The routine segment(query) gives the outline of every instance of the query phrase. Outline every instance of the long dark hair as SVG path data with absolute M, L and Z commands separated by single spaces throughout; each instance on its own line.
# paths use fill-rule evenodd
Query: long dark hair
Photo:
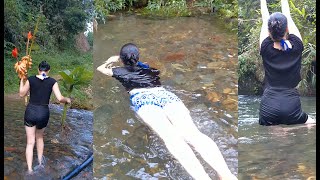
M 283 38 L 286 32 L 287 26 L 287 19 L 285 15 L 279 12 L 275 12 L 270 15 L 268 22 L 268 29 L 270 33 L 272 40 L 276 42 L 280 42 L 282 38 Z

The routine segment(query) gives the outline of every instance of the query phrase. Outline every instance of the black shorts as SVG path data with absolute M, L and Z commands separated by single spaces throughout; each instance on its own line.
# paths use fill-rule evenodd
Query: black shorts
M 300 96 L 297 89 L 284 89 L 266 88 L 263 94 L 260 105 L 259 120 L 259 125 L 273 125 L 284 124 L 288 125 L 295 124 L 302 124 L 306 122 L 308 118 L 308 115 L 302 111 L 301 107 Z
M 31 104 L 29 103 L 26 108 L 24 118 L 24 124 L 29 127 L 30 127 L 36 126 L 37 129 L 41 129 L 46 127 L 48 123 L 50 114 L 48 105 L 37 105 Z

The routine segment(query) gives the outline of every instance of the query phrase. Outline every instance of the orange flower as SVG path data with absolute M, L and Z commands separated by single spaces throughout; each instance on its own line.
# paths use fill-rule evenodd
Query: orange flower
M 31 31 L 29 31 L 28 34 L 28 39 L 30 40 L 32 37 Z
M 15 47 L 12 51 L 12 56 L 15 58 L 19 57 L 18 56 L 18 49 Z

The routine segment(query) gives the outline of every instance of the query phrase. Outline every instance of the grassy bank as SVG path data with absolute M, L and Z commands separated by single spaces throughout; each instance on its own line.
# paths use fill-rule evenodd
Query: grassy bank
M 37 74 L 38 65 L 41 61 L 46 60 L 50 64 L 51 68 L 49 76 L 53 77 L 58 81 L 59 85 L 62 95 L 66 95 L 66 89 L 63 87 L 59 71 L 67 70 L 71 70 L 80 65 L 84 67 L 89 70 L 93 70 L 92 51 L 81 53 L 73 49 L 61 51 L 57 50 L 41 50 L 33 52 L 31 54 L 33 61 L 33 65 L 28 74 L 29 76 Z M 14 65 L 17 61 L 9 53 L 5 54 L 4 65 L 4 91 L 5 95 L 14 94 L 19 93 L 19 84 L 20 80 L 17 75 L 14 69 Z M 93 107 L 92 100 L 91 87 L 91 83 L 88 85 L 82 85 L 75 88 L 71 97 L 73 100 L 71 108 L 92 109 Z M 53 103 L 58 103 L 53 93 L 50 101 Z M 25 50 L 20 50 L 20 57 L 25 54 Z
M 116 12 L 121 12 L 132 13 L 150 18 L 162 18 L 179 17 L 198 16 L 211 14 L 215 14 L 220 18 L 225 20 L 227 27 L 236 32 L 238 23 L 237 21 L 238 13 L 238 1 L 232 0 L 223 1 L 221 0 L 168 0 L 164 1 L 160 0 L 138 0 L 134 1 L 128 0 L 121 0 L 111 3 L 107 3 L 103 0 L 97 0 L 94 2 L 95 12 L 95 16 L 98 23 L 106 23 L 108 20 L 108 15 L 113 14 Z

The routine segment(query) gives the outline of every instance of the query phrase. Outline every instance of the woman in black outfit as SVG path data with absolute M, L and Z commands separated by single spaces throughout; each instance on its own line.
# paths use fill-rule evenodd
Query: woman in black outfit
M 191 117 L 189 111 L 182 101 L 173 93 L 168 91 L 161 86 L 160 77 L 159 78 L 160 71 L 147 65 L 139 61 L 139 51 L 137 46 L 131 43 L 123 45 L 120 51 L 120 56 L 112 56 L 104 63 L 96 69 L 106 75 L 111 76 L 120 81 L 130 95 L 130 99 L 132 108 L 141 120 L 148 125 L 151 129 L 155 131 L 164 142 L 169 151 L 181 164 L 192 177 L 197 180 L 210 180 L 209 176 L 206 172 L 189 145 L 189 143 L 218 174 L 221 180 L 235 180 L 238 178 L 232 174 L 227 165 L 216 143 L 209 137 L 198 130 Z M 120 67 L 113 66 L 112 63 L 121 61 L 124 66 Z
M 312 123 L 316 121 L 301 110 L 301 106 L 300 97 L 296 87 L 299 83 L 301 79 L 300 74 L 303 45 L 302 39 L 298 29 L 291 18 L 290 13 L 289 5 L 287 0 L 281 0 L 282 12 L 275 12 L 269 16 L 266 0 L 261 0 L 261 11 L 263 23 L 260 34 L 260 54 L 262 58 L 265 71 L 265 80 L 264 78 L 265 87 L 260 106 L 259 123 L 261 125 L 295 124 Z
M 38 75 L 30 76 L 27 80 L 25 84 L 23 84 L 23 79 L 21 79 L 20 84 L 20 88 L 19 95 L 22 97 L 26 96 L 30 90 L 30 99 L 25 111 L 24 122 L 26 131 L 27 139 L 26 153 L 26 157 L 28 168 L 28 174 L 32 174 L 33 172 L 32 164 L 33 160 L 33 150 L 36 141 L 38 159 L 39 165 L 35 168 L 43 168 L 43 151 L 44 147 L 43 134 L 46 127 L 48 123 L 50 114 L 48 105 L 52 91 L 53 91 L 57 99 L 62 103 L 71 103 L 70 98 L 63 97 L 61 94 L 56 80 L 48 76 L 50 69 L 50 65 L 46 61 L 42 61 L 39 65 L 38 70 Z

